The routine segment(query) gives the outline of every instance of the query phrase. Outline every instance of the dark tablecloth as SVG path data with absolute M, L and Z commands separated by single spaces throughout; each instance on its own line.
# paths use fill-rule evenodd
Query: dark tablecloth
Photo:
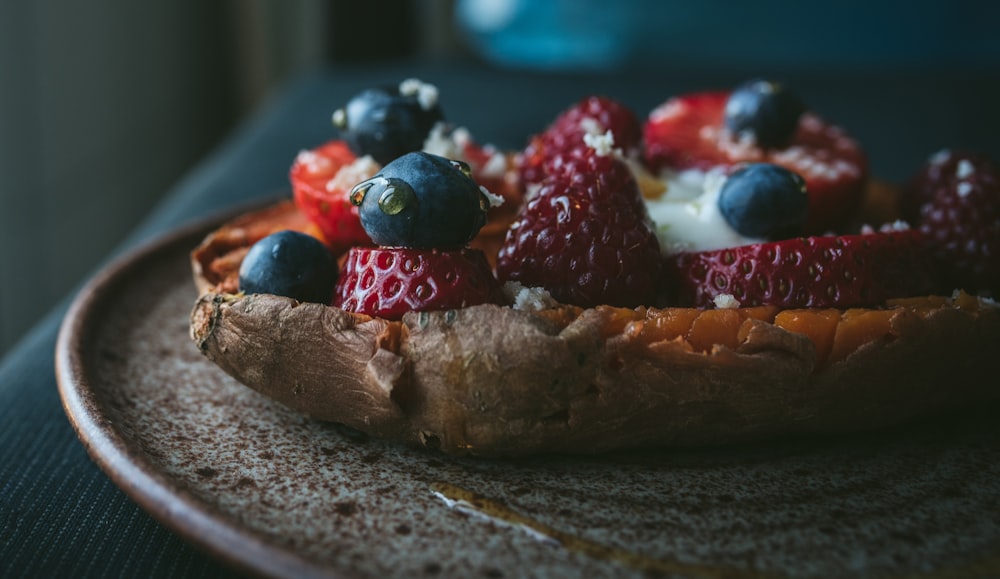
M 438 85 L 446 114 L 454 123 L 468 127 L 478 140 L 509 148 L 522 147 L 528 134 L 538 131 L 562 109 L 589 93 L 616 97 L 642 115 L 669 96 L 686 91 L 729 87 L 749 77 L 770 71 L 671 71 L 669 65 L 654 73 L 589 76 L 501 72 L 471 65 L 394 63 L 390 65 L 327 69 L 311 72 L 291 81 L 172 190 L 108 259 L 183 224 L 249 200 L 278 195 L 287 190 L 287 169 L 296 152 L 335 136 L 329 120 L 331 112 L 359 89 L 415 76 Z M 0 363 L 0 576 L 121 576 L 218 577 L 237 572 L 185 542 L 142 511 L 91 462 L 62 410 L 53 370 L 53 354 L 59 325 L 70 300 L 67 296 Z M 868 150 L 873 174 L 890 181 L 903 180 L 931 153 L 945 147 L 978 149 L 1000 160 L 1000 71 L 973 72 L 950 69 L 902 71 L 798 71 L 775 75 L 789 82 L 816 111 L 847 128 Z

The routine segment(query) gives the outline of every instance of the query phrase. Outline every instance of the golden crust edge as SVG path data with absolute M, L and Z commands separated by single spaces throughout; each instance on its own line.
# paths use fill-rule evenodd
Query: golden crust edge
M 946 305 L 921 317 L 903 307 L 890 319 L 895 335 L 870 342 L 839 362 L 817 370 L 811 340 L 766 322 L 755 321 L 745 341 L 735 349 L 719 347 L 708 353 L 694 352 L 676 342 L 641 343 L 623 334 L 602 337 L 608 314 L 600 309 L 587 310 L 563 328 L 541 316 L 488 304 L 459 310 L 407 314 L 400 323 L 357 316 L 333 307 L 265 295 L 243 296 L 203 293 L 192 311 L 191 333 L 201 352 L 237 380 L 296 411 L 317 419 L 339 422 L 383 438 L 458 454 L 513 456 L 547 452 L 601 452 L 618 448 L 722 444 L 797 432 L 834 433 L 894 424 L 940 408 L 999 396 L 987 377 L 1000 373 L 1000 365 L 991 354 L 1000 344 L 1000 309 L 988 306 L 975 313 Z

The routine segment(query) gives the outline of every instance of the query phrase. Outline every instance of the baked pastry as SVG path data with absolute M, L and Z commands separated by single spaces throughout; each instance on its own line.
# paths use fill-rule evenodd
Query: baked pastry
M 1000 307 L 984 293 L 997 290 L 995 263 L 965 276 L 967 292 L 949 287 L 961 275 L 926 266 L 933 254 L 954 261 L 955 244 L 927 240 L 964 238 L 990 256 L 996 234 L 983 224 L 1000 206 L 992 165 L 959 155 L 935 157 L 904 194 L 918 214 L 911 229 L 899 221 L 901 188 L 870 184 L 859 147 L 795 103 L 790 106 L 736 90 L 728 102 L 744 97 L 765 112 L 700 116 L 655 111 L 642 128 L 631 112 L 608 98 L 589 98 L 570 108 L 517 155 L 479 147 L 465 134 L 435 125 L 428 140 L 450 141 L 445 155 L 414 153 L 366 160 L 344 112 L 334 116 L 347 136 L 298 157 L 291 172 L 296 199 L 239 217 L 212 233 L 191 255 L 199 295 L 191 316 L 191 335 L 201 351 L 227 373 L 263 394 L 316 419 L 339 422 L 382 438 L 458 454 L 514 456 L 546 452 L 589 453 L 642 446 L 719 444 L 784 434 L 845 432 L 891 424 L 925 413 L 999 396 L 991 382 L 1000 370 Z M 289 229 L 322 241 L 340 261 L 337 286 L 320 281 L 330 299 L 305 298 L 287 284 L 259 280 L 254 271 L 277 257 L 244 259 L 255 244 Z M 670 214 L 706 204 L 742 229 L 681 240 Z M 375 98 L 418 115 L 437 106 L 427 85 L 410 81 Z M 664 121 L 741 150 L 739 158 L 722 158 L 705 145 L 670 148 L 681 131 L 664 129 Z M 469 210 L 446 217 L 411 217 L 435 203 L 424 196 L 437 182 Z M 820 147 L 814 133 L 834 137 L 836 153 L 814 154 L 837 168 L 812 171 L 819 184 L 810 188 L 808 146 Z M 953 222 L 943 235 L 939 207 L 960 207 L 967 199 L 977 203 L 977 225 Z M 837 235 L 800 235 L 817 227 L 845 230 L 867 216 L 890 225 Z M 765 118 L 774 110 L 795 120 L 775 135 Z M 761 216 L 744 198 L 771 200 L 783 208 Z M 320 258 L 301 266 L 311 280 L 328 279 Z M 833 215 L 810 213 L 816 204 L 834 206 L 839 198 L 850 207 Z M 721 126 L 716 134 L 695 126 L 710 117 Z M 301 194 L 306 176 L 323 185 Z M 720 222 L 716 213 L 697 229 L 710 230 Z M 488 186 L 468 188 L 468 176 Z

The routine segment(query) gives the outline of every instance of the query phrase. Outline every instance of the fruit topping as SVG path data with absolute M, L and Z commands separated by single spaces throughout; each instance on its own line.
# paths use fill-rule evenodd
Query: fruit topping
M 766 163 L 752 163 L 738 169 L 728 176 L 721 186 L 718 197 L 718 209 L 730 226 L 740 234 L 749 237 L 771 239 L 789 238 L 799 233 L 804 222 L 808 206 L 808 196 L 804 180 L 798 175 L 782 167 Z
M 497 283 L 482 252 L 466 248 L 447 251 L 404 248 L 354 248 L 349 251 L 337 286 L 333 304 L 345 310 L 388 319 L 399 319 L 408 311 L 442 310 L 460 308 L 495 301 Z
M 827 123 L 811 112 L 803 112 L 787 146 L 775 148 L 762 147 L 754 138 L 743 138 L 726 126 L 726 108 L 731 99 L 729 92 L 710 92 L 684 95 L 670 99 L 651 112 L 644 126 L 645 161 L 653 172 L 680 172 L 691 169 L 704 171 L 745 162 L 765 162 L 779 165 L 802 176 L 809 192 L 809 208 L 804 229 L 806 233 L 823 233 L 840 228 L 854 216 L 864 194 L 867 176 L 867 161 L 859 146 L 839 127 Z
M 381 166 L 408 152 L 421 150 L 432 128 L 444 118 L 438 99 L 437 89 L 432 85 L 413 79 L 403 80 L 397 87 L 372 88 L 362 91 L 351 99 L 346 106 L 334 112 L 333 123 L 341 132 L 341 138 L 347 142 L 353 152 L 358 156 L 371 155 Z
M 485 224 L 490 201 L 486 194 L 472 178 L 470 169 L 465 163 L 422 152 L 406 153 L 387 165 L 373 177 L 356 185 L 350 193 L 351 202 L 360 208 L 360 218 L 363 228 L 377 245 L 422 248 L 459 248 L 467 244 Z
M 934 155 L 904 189 L 899 208 L 902 216 L 924 232 L 943 283 L 936 290 L 949 294 L 954 289 L 963 289 L 970 292 L 990 292 L 995 296 L 1000 294 L 1000 175 L 995 164 L 984 156 L 970 153 L 944 150 Z
M 778 148 L 787 146 L 795 132 L 805 108 L 801 101 L 783 84 L 767 80 L 757 79 L 748 82 L 734 89 L 726 103 L 724 119 L 725 126 L 737 140 L 748 138 L 761 148 Z
M 540 189 L 526 201 L 508 232 L 497 261 L 498 277 L 503 281 L 516 281 L 526 286 L 544 288 L 560 302 L 586 307 L 604 304 L 628 307 L 657 304 L 660 300 L 662 268 L 658 241 L 635 179 L 626 163 L 617 156 L 586 147 L 550 157 L 543 165 L 548 176 L 541 183 Z
M 370 238 L 381 247 L 355 247 L 348 251 L 332 304 L 345 310 L 390 319 L 400 319 L 405 312 L 450 309 L 497 301 L 498 286 L 484 252 L 466 247 L 485 224 L 492 196 L 473 180 L 471 169 L 466 163 L 423 152 L 409 152 L 388 163 L 373 177 L 357 184 L 350 192 L 351 203 L 360 208 L 360 221 Z
M 921 294 L 928 290 L 931 277 L 924 256 L 924 236 L 917 230 L 889 228 L 883 231 L 852 235 L 803 237 L 702 252 L 681 253 L 667 259 L 668 275 L 675 280 L 680 305 L 699 307 L 770 305 L 784 307 L 834 307 L 841 308 L 879 305 L 889 298 Z
M 268 235 L 256 242 L 249 250 L 239 268 L 239 290 L 246 293 L 264 293 L 289 297 L 304 302 L 329 303 L 337 280 L 337 264 L 327 247 L 314 237 L 297 231 L 285 230 Z
M 331 141 L 314 149 L 299 153 L 290 169 L 290 180 L 295 203 L 305 216 L 321 230 L 324 240 L 335 254 L 339 254 L 356 245 L 370 245 L 371 241 L 361 225 L 357 207 L 350 202 L 349 195 L 351 188 L 357 183 L 374 175 L 379 167 L 368 157 L 357 158 L 343 141 Z
M 631 110 L 614 100 L 598 96 L 590 96 L 561 113 L 545 131 L 531 139 L 520 159 L 519 171 L 523 185 L 537 184 L 545 177 L 544 166 L 547 159 L 576 150 L 589 148 L 588 141 L 601 137 L 610 131 L 614 143 L 628 157 L 639 153 L 642 133 L 638 119 Z

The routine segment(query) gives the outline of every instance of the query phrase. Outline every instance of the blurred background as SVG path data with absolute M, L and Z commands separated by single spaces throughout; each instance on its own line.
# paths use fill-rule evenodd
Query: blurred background
M 996 73 L 1000 65 L 1000 45 L 995 30 L 1000 12 L 993 2 L 920 0 L 905 3 L 852 0 L 824 3 L 760 0 L 756 2 L 653 0 L 392 0 L 381 2 L 298 0 L 176 0 L 135 3 L 125 0 L 37 0 L 30 2 L 0 2 L 0 356 L 58 301 L 67 297 L 178 181 L 242 122 L 261 108 L 283 83 L 306 70 L 339 65 L 376 66 L 386 60 L 463 61 L 479 66 L 561 73 L 609 74 L 629 70 L 658 75 L 679 67 L 797 70 L 905 68 L 915 71 L 953 67 Z

